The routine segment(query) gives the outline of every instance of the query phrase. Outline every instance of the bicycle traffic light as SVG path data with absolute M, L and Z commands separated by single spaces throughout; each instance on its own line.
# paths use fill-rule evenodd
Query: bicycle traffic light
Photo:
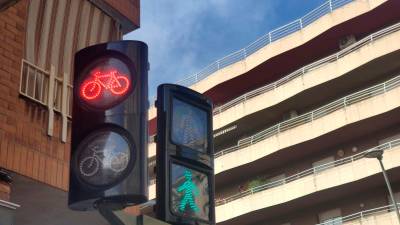
M 156 172 L 157 176 L 156 195 L 156 213 L 158 218 L 172 224 L 186 224 L 190 225 L 205 224 L 215 224 L 214 185 L 214 172 L 212 126 L 212 104 L 209 99 L 202 95 L 185 87 L 169 84 L 159 85 L 156 105 L 157 107 L 157 139 Z
M 148 195 L 147 172 L 147 139 L 148 81 L 147 74 L 148 68 L 147 47 L 145 43 L 134 41 L 118 41 L 91 46 L 79 51 L 75 56 L 73 102 L 71 155 L 70 172 L 70 183 L 68 204 L 71 209 L 78 210 L 93 210 L 99 202 L 109 202 L 121 207 L 141 203 L 147 201 Z

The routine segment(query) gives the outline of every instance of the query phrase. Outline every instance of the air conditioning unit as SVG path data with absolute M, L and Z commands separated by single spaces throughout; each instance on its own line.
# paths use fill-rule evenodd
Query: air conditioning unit
M 354 35 L 349 35 L 339 40 L 339 48 L 342 49 L 343 49 L 355 43 L 356 41 L 356 39 Z

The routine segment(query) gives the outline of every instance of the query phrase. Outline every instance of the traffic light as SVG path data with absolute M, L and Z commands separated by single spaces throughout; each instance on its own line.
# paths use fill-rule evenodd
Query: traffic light
M 68 204 L 71 209 L 78 210 L 90 210 L 95 209 L 97 204 L 105 201 L 121 207 L 146 202 L 148 198 L 147 169 L 147 121 L 148 99 L 148 79 L 147 75 L 148 67 L 147 46 L 144 42 L 132 41 L 117 41 L 91 46 L 79 51 L 75 56 L 72 126 L 72 134 L 69 193 Z
M 202 95 L 185 87 L 169 84 L 164 84 L 158 87 L 157 104 L 157 159 L 156 172 L 157 176 L 156 197 L 156 212 L 158 219 L 174 224 L 196 225 L 201 224 L 215 224 L 214 185 L 214 172 L 212 126 L 212 104 L 209 99 Z

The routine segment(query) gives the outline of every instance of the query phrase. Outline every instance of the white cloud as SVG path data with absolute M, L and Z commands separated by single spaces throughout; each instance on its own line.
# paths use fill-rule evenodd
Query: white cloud
M 264 7 L 273 4 L 267 4 L 262 0 L 152 0 L 141 1 L 142 6 L 141 11 L 141 28 L 126 35 L 124 39 L 142 40 L 149 44 L 149 60 L 151 64 L 150 79 L 149 77 L 151 93 L 155 93 L 154 90 L 155 85 L 166 82 L 175 82 L 196 72 L 203 67 L 207 66 L 204 59 L 210 62 L 218 59 L 209 56 L 224 56 L 214 48 L 210 48 L 210 46 L 229 44 L 230 38 L 225 36 L 225 32 L 229 31 L 238 35 L 245 35 L 250 30 L 258 28 L 268 14 L 271 19 L 272 7 Z M 242 45 L 237 45 L 232 51 L 245 47 Z M 206 37 L 208 39 L 203 42 L 200 37 Z M 222 27 L 225 23 L 226 27 Z

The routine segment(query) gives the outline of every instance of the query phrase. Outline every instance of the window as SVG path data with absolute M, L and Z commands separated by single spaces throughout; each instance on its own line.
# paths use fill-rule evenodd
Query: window
M 267 179 L 267 183 L 273 183 L 274 181 L 274 186 L 276 185 L 280 185 L 285 183 L 285 180 L 282 180 L 286 178 L 285 174 L 282 174 L 275 176 Z M 281 182 L 276 182 L 279 181 Z
M 397 204 L 399 204 L 400 202 L 400 192 L 395 192 L 394 194 L 393 192 L 394 198 Z M 391 197 L 389 195 L 387 196 L 389 204 L 391 205 L 392 203 Z
M 379 145 L 390 142 L 395 140 L 400 139 L 400 132 L 399 134 L 393 135 L 389 137 L 379 140 Z
M 320 223 L 326 225 L 340 225 L 342 224 L 341 211 L 341 210 L 337 208 L 338 209 L 334 209 L 323 212 L 318 215 L 319 217 Z
M 295 110 L 290 110 L 290 111 L 286 113 L 283 115 L 283 119 L 284 121 L 294 118 L 298 116 L 298 112 Z
M 312 165 L 314 169 L 314 173 L 320 172 L 330 168 L 334 167 L 334 157 L 332 156 L 325 158 L 321 160 L 317 161 L 313 163 L 312 164 Z
M 341 225 L 342 223 L 342 219 L 341 217 L 338 217 L 334 218 L 328 219 L 324 221 L 321 222 L 325 225 Z

